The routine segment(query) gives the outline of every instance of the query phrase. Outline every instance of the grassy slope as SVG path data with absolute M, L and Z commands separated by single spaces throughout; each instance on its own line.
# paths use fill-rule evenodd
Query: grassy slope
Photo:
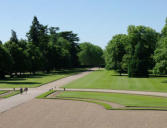
M 65 86 L 67 88 L 88 88 L 103 89 L 107 89 L 124 90 L 133 90 L 148 91 L 152 91 L 167 92 L 167 81 L 165 84 L 164 82 L 167 78 L 165 77 L 159 77 L 141 78 L 129 78 L 126 76 L 117 76 L 113 71 L 109 71 L 103 70 L 101 71 L 96 71 L 91 73 L 84 77 L 70 83 Z
M 81 71 L 83 71 L 86 69 L 72 69 L 70 70 L 63 70 L 55 72 L 53 72 L 49 74 L 44 73 L 40 73 L 35 75 L 30 75 L 26 77 L 22 78 L 17 78 L 5 80 L 0 80 L 0 88 L 11 88 L 28 87 L 37 87 L 46 83 L 57 80 L 58 79 L 66 77 L 73 74 L 77 73 Z
M 67 91 L 62 93 L 61 93 L 56 97 L 63 98 L 83 98 L 87 99 L 102 100 L 106 101 L 113 102 L 124 105 L 124 106 L 128 106 L 147 107 L 167 107 L 167 98 L 161 97 L 146 96 L 136 95 L 122 94 L 112 93 L 108 93 L 92 92 L 75 92 Z

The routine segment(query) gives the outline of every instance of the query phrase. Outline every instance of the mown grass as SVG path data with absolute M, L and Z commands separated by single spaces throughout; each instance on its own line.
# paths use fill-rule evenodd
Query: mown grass
M 13 96 L 19 94 L 19 91 L 11 91 L 13 92 L 3 96 L 0 96 L 0 98 L 8 98 Z
M 0 95 L 8 92 L 7 90 L 0 90 Z
M 51 90 L 49 91 L 48 91 L 36 97 L 36 98 L 41 99 L 45 98 L 49 95 L 55 92 L 55 90 Z
M 75 68 L 77 69 L 73 69 L 59 70 L 54 72 L 48 73 L 50 74 L 42 73 L 38 73 L 34 75 L 32 75 L 26 74 L 21 77 L 13 78 L 9 78 L 5 80 L 0 80 L 0 88 L 15 88 L 26 87 L 30 88 L 37 87 L 50 82 L 63 78 L 69 76 L 73 74 L 77 74 L 78 73 L 87 70 L 84 68 Z
M 163 92 L 167 92 L 167 77 L 157 77 L 151 76 L 148 78 L 128 78 L 128 76 L 126 75 L 120 76 L 116 73 L 113 71 L 100 70 L 91 73 L 86 76 L 79 79 L 68 84 L 63 87 L 68 88 L 79 88 L 104 89 L 124 90 L 131 90 L 150 91 L 154 91 Z
M 163 97 L 148 96 L 136 95 L 125 94 L 111 93 L 92 92 L 86 92 L 66 91 L 56 96 L 59 98 L 78 98 L 89 99 L 105 101 L 117 103 L 125 106 L 132 107 L 163 107 L 167 108 L 167 98 Z
M 1 91 L 0 92 L 0 98 L 8 98 L 15 95 L 19 94 L 19 93 L 18 89 L 17 91 L 12 91 L 12 92 L 8 94 L 8 92 L 11 92 L 8 90 L 3 90 Z M 2 94 L 3 94 L 3 95 L 2 96 Z

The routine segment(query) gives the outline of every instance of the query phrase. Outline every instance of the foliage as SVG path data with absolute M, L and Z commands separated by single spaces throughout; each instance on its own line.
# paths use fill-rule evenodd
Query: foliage
M 166 17 L 166 22 L 164 23 L 166 23 L 161 32 L 161 37 L 166 37 L 167 35 L 167 19 Z
M 78 54 L 79 60 L 81 64 L 81 65 L 92 66 L 99 66 L 103 64 L 104 64 L 103 55 L 103 51 L 100 47 L 87 42 L 83 43 L 82 43 L 78 46 L 80 46 L 80 52 Z
M 154 52 L 158 37 L 158 35 L 155 30 L 152 29 L 148 27 L 142 26 L 129 26 L 128 30 L 128 34 L 130 43 L 131 49 L 130 53 L 131 57 L 129 65 L 129 71 L 128 73 L 129 77 L 143 77 L 148 75 L 148 69 L 151 69 L 153 66 L 153 59 L 152 57 Z
M 0 78 L 4 78 L 6 74 L 10 73 L 11 71 L 12 66 L 13 62 L 12 58 L 6 48 L 4 48 L 1 44 L 0 46 Z
M 166 18 L 166 23 L 164 27 L 161 32 L 161 36 L 158 42 L 156 49 L 154 53 L 154 57 L 155 63 L 156 63 L 153 71 L 154 71 L 154 74 L 166 74 L 167 72 L 167 20 Z
M 166 74 L 167 72 L 167 37 L 165 37 L 161 39 L 160 40 L 158 43 L 158 45 L 155 51 L 154 55 L 154 59 L 156 63 L 155 67 L 154 68 L 154 73 L 157 74 Z
M 49 73 L 51 71 L 55 69 L 66 68 L 80 66 L 79 60 L 78 57 L 78 53 L 80 50 L 79 44 L 78 43 L 79 39 L 78 35 L 74 33 L 71 31 L 66 31 L 58 32 L 60 28 L 56 27 L 49 27 L 40 23 L 36 16 L 33 19 L 32 24 L 29 30 L 26 35 L 28 40 L 22 39 L 18 39 L 16 32 L 13 30 L 11 30 L 11 36 L 10 40 L 4 43 L 3 45 L 1 41 L 0 43 L 2 50 L 0 51 L 2 55 L 0 57 L 3 61 L 0 65 L 2 66 L 0 67 L 1 73 L 1 78 L 5 78 L 5 75 L 9 75 L 12 77 L 20 75 L 20 77 L 23 73 L 28 72 L 35 74 L 37 71 L 41 71 Z
M 106 68 L 108 69 L 112 69 L 117 70 L 120 74 L 120 76 L 122 72 L 126 70 L 126 63 L 128 62 L 123 61 L 123 57 L 124 57 L 124 61 L 126 57 L 123 56 L 127 56 L 126 47 L 127 47 L 128 39 L 127 35 L 123 34 L 118 34 L 117 36 L 116 34 L 108 44 L 106 48 L 105 54 Z
M 60 37 L 62 37 L 66 40 L 69 41 L 70 45 L 70 49 L 69 50 L 71 56 L 70 60 L 71 58 L 71 65 L 72 67 L 79 66 L 79 62 L 77 54 L 78 54 L 79 50 L 80 50 L 79 45 L 77 42 L 79 41 L 79 36 L 78 38 L 77 34 L 75 34 L 71 31 L 63 31 L 65 32 L 61 32 L 57 35 Z

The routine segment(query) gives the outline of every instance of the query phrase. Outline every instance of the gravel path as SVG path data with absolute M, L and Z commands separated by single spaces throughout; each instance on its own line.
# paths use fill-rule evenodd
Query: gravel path
M 90 103 L 77 101 L 50 100 L 43 100 L 33 99 L 33 100 L 18 106 L 5 112 L 0 114 L 0 128 L 166 128 L 167 124 L 167 111 L 126 111 L 119 110 L 119 111 L 106 110 L 102 107 L 98 105 Z

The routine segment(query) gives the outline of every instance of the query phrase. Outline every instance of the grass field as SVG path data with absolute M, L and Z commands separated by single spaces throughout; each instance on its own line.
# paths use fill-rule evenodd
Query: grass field
M 112 102 L 120 104 L 125 106 L 132 107 L 163 107 L 167 108 L 167 98 L 162 97 L 148 96 L 134 95 L 126 94 L 110 93 L 93 92 L 74 92 L 68 91 L 61 93 L 56 97 L 60 98 L 72 98 L 87 99 L 98 100 Z
M 113 71 L 100 70 L 91 73 L 84 77 L 70 83 L 64 86 L 66 88 L 88 88 L 101 89 L 105 89 L 124 90 L 132 90 L 149 91 L 154 91 L 163 92 L 167 92 L 167 77 L 152 77 L 154 76 L 147 78 L 128 78 L 128 76 L 120 76 Z
M 10 78 L 5 80 L 0 80 L 0 88 L 13 88 L 26 87 L 30 88 L 34 87 L 38 87 L 39 86 L 47 83 L 50 82 L 57 80 L 61 78 L 63 78 L 73 74 L 75 74 L 82 71 L 87 70 L 83 68 L 84 69 L 76 69 L 62 70 L 56 71 L 48 74 L 44 73 L 39 73 L 35 75 L 24 75 L 24 76 L 11 79 Z
M 7 90 L 0 90 L 0 95 L 8 92 Z
M 0 90 L 0 98 L 8 98 L 15 95 L 19 94 L 19 93 L 18 89 L 17 91 L 12 91 L 11 93 L 7 93 L 11 91 L 7 90 Z

